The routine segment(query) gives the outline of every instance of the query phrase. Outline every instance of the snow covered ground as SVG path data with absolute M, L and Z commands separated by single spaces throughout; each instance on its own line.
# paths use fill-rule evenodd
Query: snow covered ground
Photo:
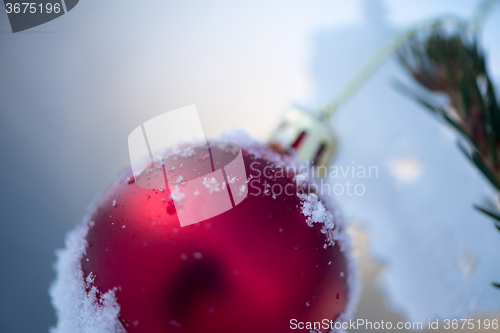
M 336 199 L 348 217 L 357 221 L 368 232 L 371 255 L 384 267 L 379 284 L 393 309 L 409 320 L 424 321 L 434 318 L 465 318 L 472 313 L 497 313 L 500 309 L 500 290 L 491 286 L 491 281 L 500 281 L 500 234 L 489 219 L 474 209 L 471 205 L 492 197 L 494 193 L 488 184 L 456 147 L 454 134 L 425 110 L 398 92 L 391 86 L 395 78 L 406 78 L 394 59 L 382 67 L 350 101 L 339 110 L 332 123 L 341 139 L 341 146 L 335 163 L 339 166 L 378 166 L 378 176 L 360 178 L 350 173 L 346 177 L 330 178 L 331 184 L 350 182 L 364 185 L 365 195 L 338 195 Z M 330 98 L 356 70 L 356 64 L 362 64 L 396 30 L 392 24 L 380 17 L 380 12 L 372 8 L 368 19 L 361 25 L 354 25 L 348 29 L 323 29 L 315 35 L 312 71 L 317 90 L 314 100 L 318 105 Z M 500 56 L 496 54 L 488 58 L 492 67 L 499 68 Z M 485 40 L 485 49 L 490 50 L 495 41 Z M 498 20 L 500 13 L 498 9 L 490 20 Z M 356 45 L 349 43 L 353 39 L 357 41 Z

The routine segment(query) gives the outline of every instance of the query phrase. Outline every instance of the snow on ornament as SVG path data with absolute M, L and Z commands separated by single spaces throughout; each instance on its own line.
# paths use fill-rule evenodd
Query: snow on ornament
M 148 166 L 143 176 L 129 170 L 120 176 L 101 198 L 96 201 L 80 225 L 67 235 L 66 248 L 58 252 L 57 279 L 50 290 L 59 321 L 51 333 L 80 332 L 209 332 L 277 332 L 288 332 L 292 322 L 312 323 L 328 320 L 332 323 L 348 320 L 354 311 L 357 295 L 357 280 L 345 226 L 337 210 L 316 194 L 306 168 L 293 154 L 282 152 L 249 138 L 241 131 L 222 136 L 219 140 L 230 144 L 209 143 L 209 160 L 213 163 L 212 170 L 204 170 L 201 161 L 208 159 L 200 147 L 186 151 L 180 146 L 170 148 L 170 158 L 159 164 Z M 209 209 L 211 197 L 230 192 L 231 208 L 195 223 L 181 226 L 179 215 L 194 222 L 202 210 Z M 240 153 L 245 172 L 242 177 L 227 174 L 221 180 L 203 176 L 209 171 L 217 170 L 234 158 L 235 146 Z M 201 176 L 200 186 L 190 188 L 194 175 Z M 168 185 L 156 181 L 165 176 L 169 179 Z M 180 169 L 194 171 L 189 178 Z M 238 195 L 247 195 L 235 205 Z M 309 332 L 307 324 L 302 331 Z

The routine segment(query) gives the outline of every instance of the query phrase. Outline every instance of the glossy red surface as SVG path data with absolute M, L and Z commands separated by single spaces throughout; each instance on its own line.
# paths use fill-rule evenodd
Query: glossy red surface
M 259 162 L 257 168 L 262 171 L 269 161 L 258 159 L 244 151 L 244 159 L 248 177 L 253 173 L 248 197 L 236 207 L 220 215 L 186 227 L 180 227 L 169 191 L 143 189 L 125 179 L 132 173 L 124 174 L 101 198 L 91 218 L 94 223 L 87 236 L 89 246 L 82 262 L 85 277 L 92 272 L 96 276 L 94 284 L 102 293 L 115 287 L 117 299 L 121 307 L 120 319 L 129 333 L 189 332 L 272 333 L 290 332 L 290 320 L 317 321 L 336 318 L 344 309 L 348 298 L 346 260 L 338 245 L 324 249 L 325 235 L 320 232 L 320 224 L 309 228 L 300 209 L 300 200 L 297 196 L 256 194 L 256 188 L 263 190 L 263 182 L 285 186 L 293 182 L 288 178 L 266 178 L 263 174 L 258 180 L 250 167 L 251 162 Z M 183 207 L 193 210 L 197 207 Z

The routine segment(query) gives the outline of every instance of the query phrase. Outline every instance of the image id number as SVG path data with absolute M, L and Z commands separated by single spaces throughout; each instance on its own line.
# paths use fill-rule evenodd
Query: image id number
M 60 13 L 61 9 L 60 3 L 51 4 L 51 3 L 42 4 L 32 3 L 6 3 L 6 10 L 7 14 L 15 13 L 16 14 L 21 13 L 25 14 L 26 13 L 50 13 L 54 12 L 55 13 Z

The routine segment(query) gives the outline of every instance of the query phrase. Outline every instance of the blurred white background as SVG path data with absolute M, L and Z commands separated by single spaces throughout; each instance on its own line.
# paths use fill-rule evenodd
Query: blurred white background
M 0 180 L 0 332 L 45 332 L 55 321 L 47 290 L 54 276 L 51 266 L 55 259 L 54 250 L 63 246 L 64 234 L 80 220 L 89 204 L 128 165 L 127 136 L 136 126 L 157 115 L 187 105 L 196 104 L 206 135 L 211 138 L 232 128 L 244 126 L 256 137 L 265 139 L 283 113 L 294 103 L 315 108 L 329 100 L 382 43 L 395 32 L 419 20 L 447 13 L 470 17 L 478 1 L 385 0 L 341 1 L 187 1 L 109 1 L 83 0 L 70 12 L 58 19 L 28 31 L 11 34 L 6 13 L 0 13 Z M 372 134 L 392 123 L 407 127 L 397 129 L 401 135 L 425 136 L 426 132 L 405 121 L 406 108 L 419 116 L 420 122 L 438 132 L 440 126 L 410 101 L 396 93 L 386 95 L 397 66 L 389 61 L 338 114 L 336 123 L 343 145 L 338 160 L 348 163 L 353 156 L 365 156 L 364 163 L 382 163 L 370 146 L 362 144 L 371 137 L 357 125 L 355 116 L 346 116 L 367 105 L 394 111 L 395 105 L 402 115 L 398 123 L 397 112 L 381 112 L 379 117 L 370 118 Z M 484 44 L 488 54 L 488 66 L 498 81 L 500 73 L 500 8 L 491 14 L 485 27 Z M 378 304 L 382 299 L 369 284 L 359 309 L 368 313 L 368 305 Z M 349 218 L 370 218 L 353 214 L 356 204 L 340 199 Z M 456 148 L 447 142 L 439 146 L 454 155 Z M 414 212 L 403 204 L 398 216 Z M 365 271 L 371 284 L 374 272 L 369 266 Z M 372 35 L 368 34 L 371 24 L 381 29 Z M 382 308 L 380 316 L 394 316 Z M 397 148 L 378 146 L 380 152 Z M 474 193 L 484 191 L 482 183 Z M 389 140 L 397 144 L 392 136 L 382 137 Z

